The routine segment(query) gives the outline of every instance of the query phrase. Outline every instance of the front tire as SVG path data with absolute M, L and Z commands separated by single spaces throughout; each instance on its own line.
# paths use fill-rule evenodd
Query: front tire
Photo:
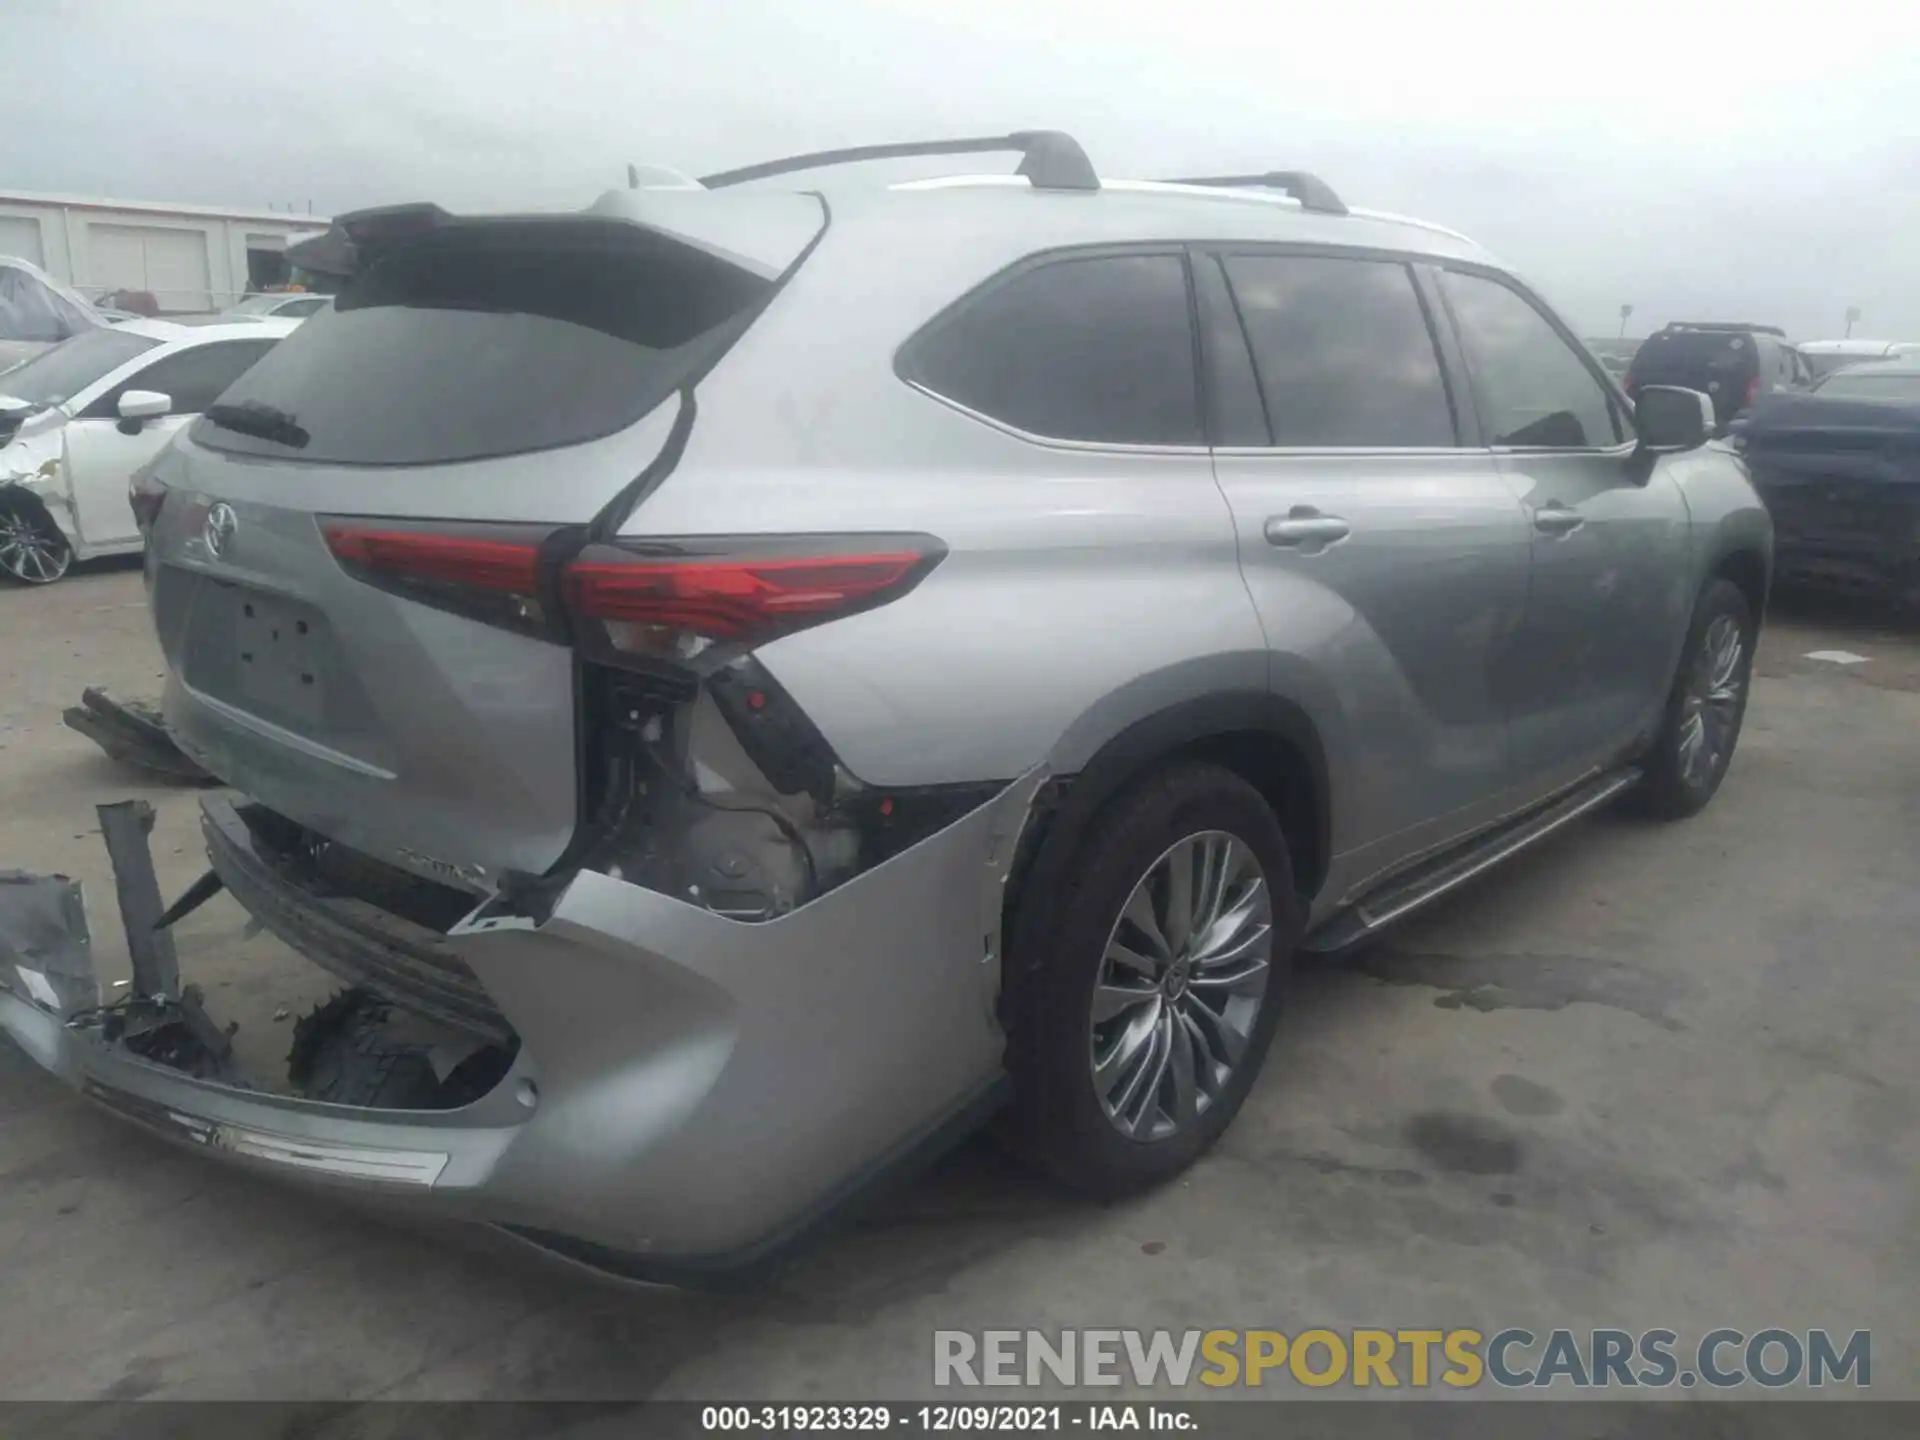
M 72 550 L 65 537 L 44 514 L 36 513 L 33 502 L 25 504 L 0 499 L 0 574 L 17 583 L 31 585 L 52 584 L 65 576 L 72 562 Z
M 1706 587 L 1697 603 L 1661 730 L 1646 759 L 1644 777 L 1634 796 L 1637 808 L 1653 817 L 1668 820 L 1690 817 L 1706 807 L 1726 777 L 1742 726 L 1749 696 L 1757 623 L 1744 593 L 1728 580 L 1716 579 Z
M 1019 981 L 1009 1028 L 1016 1100 L 1011 1122 L 1017 1148 L 1030 1162 L 1064 1185 L 1099 1198 L 1114 1198 L 1166 1181 L 1191 1165 L 1227 1129 L 1258 1073 L 1282 1007 L 1285 974 L 1301 925 L 1286 841 L 1271 807 L 1253 786 L 1221 766 L 1185 763 L 1158 772 L 1123 792 L 1091 826 L 1036 934 L 1017 923 Z

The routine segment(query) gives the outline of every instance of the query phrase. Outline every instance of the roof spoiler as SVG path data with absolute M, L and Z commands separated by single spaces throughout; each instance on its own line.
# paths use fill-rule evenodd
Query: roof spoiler
M 327 230 L 316 236 L 287 245 L 284 253 L 289 263 L 317 273 L 344 276 L 354 272 L 361 247 L 428 232 L 455 218 L 448 211 L 428 201 L 364 209 L 336 217 Z
M 1098 191 L 1101 182 L 1085 151 L 1074 138 L 1060 131 L 1034 130 L 997 136 L 862 146 L 815 152 L 762 162 L 700 177 L 700 184 L 715 189 L 787 173 L 863 161 L 957 154 L 1015 152 L 1024 157 L 1016 173 L 1027 177 L 1035 189 L 1074 191 Z
M 1279 190 L 1299 202 L 1303 210 L 1334 215 L 1348 215 L 1348 207 L 1328 184 L 1312 173 L 1301 171 L 1275 171 L 1258 174 L 1178 178 L 1161 183 L 1224 188 L 1259 188 Z

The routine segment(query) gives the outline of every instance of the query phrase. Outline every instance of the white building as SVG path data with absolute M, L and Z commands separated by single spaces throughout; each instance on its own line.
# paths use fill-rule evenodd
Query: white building
M 222 309 L 246 294 L 286 280 L 286 244 L 326 229 L 327 217 L 182 205 L 118 201 L 57 194 L 0 191 L 0 253 L 24 257 L 93 299 L 121 289 L 151 293 L 163 313 L 188 313 Z

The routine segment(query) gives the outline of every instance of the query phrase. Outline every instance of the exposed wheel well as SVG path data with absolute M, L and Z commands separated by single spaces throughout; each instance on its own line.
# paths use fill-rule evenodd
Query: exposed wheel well
M 1768 570 L 1765 560 L 1758 552 L 1750 550 L 1735 550 L 1720 559 L 1713 574 L 1730 581 L 1742 591 L 1756 620 L 1763 615 L 1768 589 Z
M 1320 738 L 1303 711 L 1271 694 L 1238 692 L 1198 698 L 1143 720 L 1108 743 L 1075 775 L 1061 777 L 1042 789 L 1007 886 L 1005 914 L 1010 922 L 1021 911 L 1047 908 L 1049 893 L 1059 881 L 1085 834 L 1109 804 L 1144 774 L 1183 759 L 1205 760 L 1233 771 L 1254 786 L 1272 806 L 1285 834 L 1295 869 L 1295 887 L 1304 899 L 1312 899 L 1325 879 L 1331 854 L 1329 784 Z
M 31 491 L 16 485 L 0 485 L 0 513 L 16 513 L 46 525 L 64 540 L 66 536 L 42 498 Z
M 1259 790 L 1278 817 L 1293 863 L 1296 892 L 1308 899 L 1317 894 L 1327 869 L 1327 826 L 1320 785 L 1316 784 L 1309 760 L 1289 741 L 1265 731 L 1241 730 L 1206 737 L 1164 758 L 1168 759 L 1191 758 L 1217 764 L 1238 774 Z

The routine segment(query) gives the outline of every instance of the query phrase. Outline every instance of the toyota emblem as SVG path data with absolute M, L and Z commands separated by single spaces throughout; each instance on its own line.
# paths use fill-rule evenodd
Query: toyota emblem
M 215 502 L 207 512 L 203 528 L 203 541 L 210 556 L 215 559 L 221 559 L 231 546 L 237 532 L 238 518 L 231 506 L 225 502 Z

